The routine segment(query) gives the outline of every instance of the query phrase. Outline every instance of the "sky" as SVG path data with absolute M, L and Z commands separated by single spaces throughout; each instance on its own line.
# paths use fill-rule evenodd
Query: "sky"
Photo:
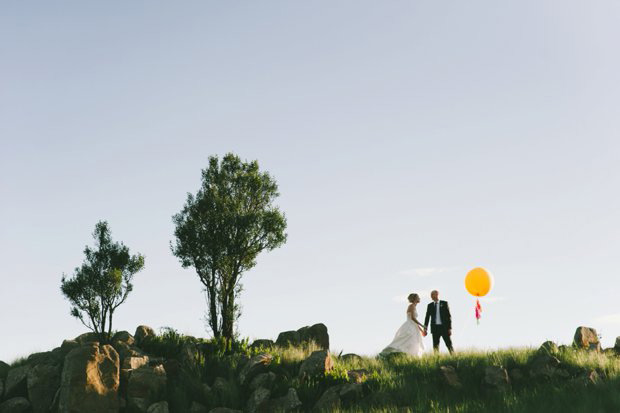
M 578 325 L 596 327 L 606 348 L 620 335 L 619 281 L 620 219 L 620 55 L 618 51 L 620 3 L 613 1 L 366 1 L 150 2 L 6 1 L 0 7 L 0 359 L 8 362 L 36 351 L 47 351 L 86 331 L 69 313 L 70 305 L 60 292 L 60 279 L 81 264 L 97 220 L 108 220 L 114 238 L 146 256 L 146 267 L 134 278 L 134 290 L 115 315 L 115 328 L 132 332 L 142 324 L 206 338 L 204 294 L 194 270 L 183 269 L 170 250 L 174 229 L 171 217 L 182 208 L 187 192 L 196 192 L 209 156 L 232 152 L 247 160 L 255 160 L 278 181 L 280 196 L 275 203 L 286 213 L 288 241 L 282 248 L 258 256 L 258 265 L 243 276 L 241 337 L 275 339 L 278 333 L 321 322 L 329 328 L 332 351 L 373 355 L 387 345 L 405 319 L 407 294 L 420 292 L 424 307 L 433 288 L 451 305 L 455 349 L 537 346 L 549 339 L 568 345 Z M 464 288 L 465 273 L 478 265 L 487 268 L 496 279 L 492 291 L 482 301 L 483 317 L 479 326 L 474 320 L 474 299 Z

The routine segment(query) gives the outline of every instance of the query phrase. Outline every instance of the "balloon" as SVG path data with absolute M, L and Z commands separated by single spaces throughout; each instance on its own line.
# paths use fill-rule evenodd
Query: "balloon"
M 493 285 L 493 277 L 488 271 L 481 267 L 477 267 L 468 272 L 465 278 L 465 286 L 467 290 L 471 295 L 479 297 L 484 296 L 490 291 Z

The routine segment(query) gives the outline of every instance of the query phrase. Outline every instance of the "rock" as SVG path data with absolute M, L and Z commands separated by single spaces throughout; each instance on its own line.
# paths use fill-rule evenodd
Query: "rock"
M 77 337 L 73 340 L 79 344 L 82 345 L 89 343 L 101 342 L 100 341 L 100 336 L 97 334 L 93 332 L 89 332 L 82 334 Z
M 242 411 L 238 410 L 236 410 L 224 407 L 218 407 L 209 411 L 209 413 L 243 413 Z
M 458 376 L 454 367 L 452 366 L 440 366 L 440 374 L 445 384 L 452 388 L 461 388 L 462 386 Z
M 300 345 L 301 341 L 300 340 L 300 336 L 299 332 L 295 331 L 286 331 L 279 334 L 276 341 L 276 345 L 281 347 L 296 346 Z
M 61 384 L 58 402 L 60 412 L 76 412 L 107 413 L 118 410 L 119 369 L 120 370 L 118 354 L 111 345 L 99 345 L 99 343 L 88 343 L 70 351 L 65 358 L 63 370 L 61 376 Z
M 166 393 L 167 377 L 163 365 L 153 366 L 145 365 L 132 371 L 129 377 L 126 394 L 128 407 L 141 412 L 146 412 L 149 407 L 154 403 L 161 401 L 165 398 Z
M 299 399 L 296 390 L 292 388 L 290 388 L 285 396 L 274 399 L 269 402 L 267 406 L 266 410 L 270 412 L 286 413 L 296 411 L 302 407 L 302 403 Z
M 307 359 L 303 361 L 300 367 L 299 376 L 302 377 L 310 377 L 314 376 L 323 375 L 327 372 L 333 370 L 333 361 L 328 350 L 320 350 L 312 353 Z
M 148 339 L 150 337 L 155 337 L 156 335 L 153 329 L 150 327 L 143 325 L 139 326 L 138 326 L 136 330 L 134 335 L 135 343 L 138 347 L 142 345 L 144 341 Z
M 524 381 L 525 377 L 521 369 L 517 368 L 514 368 L 509 371 L 509 375 L 511 382 L 517 383 L 522 382 Z
M 9 370 L 4 386 L 4 399 L 9 399 L 19 397 L 28 397 L 27 388 L 27 375 L 30 367 L 27 365 L 22 365 L 22 366 L 13 368 Z
M 32 406 L 33 413 L 48 413 L 57 392 L 60 387 L 61 371 L 59 365 L 47 364 L 38 364 L 29 370 L 27 376 L 27 387 L 29 400 Z
M 306 343 L 313 342 L 317 344 L 320 348 L 325 350 L 329 350 L 329 336 L 327 328 L 324 324 L 320 323 L 308 327 L 304 327 L 298 330 L 300 337 L 301 343 Z
M 341 404 L 339 393 L 340 387 L 336 386 L 330 388 L 326 390 L 316 403 L 313 409 L 313 412 L 330 412 L 340 408 Z
M 2 361 L 0 361 L 0 379 L 6 379 L 9 371 L 12 368 L 8 364 Z
M 560 360 L 553 356 L 546 354 L 540 354 L 533 359 L 530 370 L 530 375 L 533 377 L 538 377 L 553 378 L 556 374 L 559 369 L 560 364 Z
M 275 373 L 271 372 L 263 373 L 257 375 L 250 383 L 249 387 L 252 391 L 257 389 L 261 387 L 271 390 L 276 377 Z
M 124 359 L 122 365 L 121 369 L 126 369 L 133 370 L 149 364 L 149 358 L 148 356 L 144 356 L 138 357 L 129 356 Z
M 17 398 L 12 398 L 0 404 L 0 413 L 26 413 L 30 411 L 31 406 L 29 402 L 26 398 L 22 397 L 15 397 Z
M 121 342 L 126 344 L 129 346 L 131 346 L 135 344 L 135 340 L 134 338 L 129 332 L 125 331 L 118 331 L 112 338 L 112 343 Z
M 0 378 L 0 403 L 3 399 L 4 389 L 4 379 L 2 378 Z
M 54 352 L 53 350 L 48 352 L 43 352 L 31 354 L 27 359 L 27 363 L 31 366 L 40 364 L 59 365 L 62 363 L 62 356 L 60 351 Z
M 61 353 L 63 357 L 64 358 L 69 352 L 75 348 L 79 347 L 81 345 L 75 340 L 64 340 L 60 348 L 61 348 Z
M 199 360 L 200 354 L 196 345 L 191 343 L 186 343 L 182 345 L 178 358 L 182 365 L 186 366 L 191 368 L 196 365 L 197 361 Z
M 559 351 L 557 344 L 552 341 L 545 341 L 540 347 L 538 351 L 539 353 L 543 353 L 553 355 L 558 353 Z
M 250 348 L 255 349 L 261 348 L 264 349 L 269 349 L 273 347 L 274 347 L 275 343 L 271 340 L 267 339 L 258 339 L 253 341 L 253 342 L 250 346 Z
M 348 354 L 343 355 L 339 358 L 343 361 L 348 363 L 351 362 L 361 361 L 363 360 L 362 357 L 356 354 L 352 353 L 348 353 Z
M 347 375 L 350 381 L 354 383 L 363 383 L 371 373 L 368 370 L 364 369 L 357 369 L 355 370 L 351 370 L 347 372 Z
M 503 391 L 510 390 L 511 386 L 510 379 L 507 371 L 505 368 L 498 366 L 487 366 L 485 369 L 484 382 L 485 386 L 494 390 Z
M 147 413 L 169 413 L 168 406 L 168 402 L 164 401 L 160 401 L 160 402 L 155 403 L 150 406 L 147 411 Z
M 239 384 L 244 385 L 252 380 L 257 375 L 264 372 L 271 363 L 273 359 L 271 355 L 266 353 L 262 353 L 252 357 L 245 365 L 241 371 L 239 375 Z
M 580 349 L 592 350 L 596 351 L 600 351 L 601 347 L 596 330 L 595 329 L 581 326 L 577 328 L 574 337 L 574 346 Z
M 189 412 L 190 413 L 207 413 L 208 411 L 208 409 L 203 405 L 199 403 L 194 401 L 191 406 Z
M 360 400 L 363 396 L 363 389 L 362 384 L 352 383 L 343 384 L 340 390 L 339 396 L 342 402 L 349 405 L 354 403 Z
M 271 395 L 271 391 L 267 389 L 263 388 L 258 388 L 251 394 L 246 404 L 245 412 L 250 413 L 254 413 L 259 412 L 265 410 L 268 402 Z
M 227 393 L 230 387 L 230 386 L 229 382 L 225 379 L 221 377 L 216 377 L 212 386 L 212 389 L 216 394 L 221 395 Z

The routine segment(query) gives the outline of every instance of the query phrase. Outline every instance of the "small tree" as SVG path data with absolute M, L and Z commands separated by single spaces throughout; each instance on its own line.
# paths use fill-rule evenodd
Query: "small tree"
M 216 156 L 209 157 L 209 167 L 202 171 L 202 184 L 196 195 L 188 194 L 183 210 L 173 217 L 176 241 L 171 247 L 173 254 L 178 257 L 183 267 L 194 267 L 205 289 L 208 303 L 208 323 L 215 337 L 233 338 L 235 322 L 241 314 L 237 300 L 242 287 L 240 280 L 243 273 L 255 266 L 258 254 L 264 250 L 271 250 L 286 242 L 286 220 L 284 214 L 272 203 L 279 195 L 276 182 L 267 172 L 260 172 L 258 161 L 244 162 L 235 154 L 226 154 L 221 162 Z
M 127 298 L 133 287 L 131 282 L 135 274 L 144 268 L 144 257 L 139 254 L 131 256 L 127 247 L 121 243 L 112 243 L 111 234 L 107 222 L 101 221 L 96 224 L 93 236 L 95 243 L 95 249 L 86 246 L 84 252 L 86 258 L 81 266 L 75 269 L 73 277 L 69 278 L 63 273 L 61 284 L 61 291 L 72 304 L 71 315 L 79 319 L 85 326 L 98 335 L 103 342 L 109 342 L 111 338 L 113 315 L 116 310 Z

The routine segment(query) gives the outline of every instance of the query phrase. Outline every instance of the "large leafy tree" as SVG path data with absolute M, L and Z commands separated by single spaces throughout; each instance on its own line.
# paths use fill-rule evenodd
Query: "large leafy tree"
M 121 243 L 112 242 L 111 233 L 107 222 L 101 221 L 96 224 L 93 236 L 95 243 L 95 248 L 86 246 L 84 251 L 85 259 L 81 266 L 76 268 L 72 277 L 67 277 L 64 273 L 61 282 L 61 291 L 71 303 L 71 315 L 77 318 L 88 328 L 98 335 L 103 342 L 108 342 L 111 338 L 113 319 L 113 314 L 120 305 L 125 302 L 133 288 L 132 281 L 134 274 L 140 271 L 144 266 L 144 257 L 140 254 L 130 255 L 128 247 Z
M 226 154 L 221 161 L 215 156 L 210 157 L 208 167 L 202 171 L 202 185 L 195 195 L 189 194 L 182 210 L 173 217 L 176 241 L 171 245 L 173 254 L 178 257 L 184 268 L 193 267 L 205 289 L 208 305 L 208 324 L 215 337 L 234 338 L 234 325 L 241 313 L 237 300 L 242 287 L 241 280 L 243 273 L 255 266 L 257 257 L 263 250 L 271 250 L 286 242 L 286 220 L 284 214 L 272 203 L 279 196 L 277 184 L 268 172 L 261 172 L 257 161 L 245 162 L 233 154 Z

